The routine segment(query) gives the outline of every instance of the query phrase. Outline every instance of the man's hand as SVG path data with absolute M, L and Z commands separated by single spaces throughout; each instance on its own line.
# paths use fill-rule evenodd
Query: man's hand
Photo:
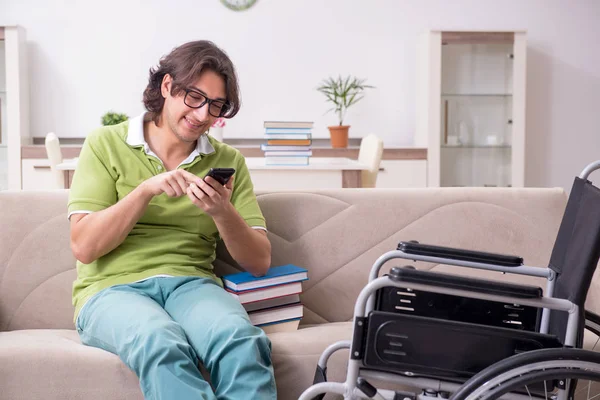
M 186 194 L 190 184 L 195 182 L 198 183 L 202 182 L 202 179 L 195 175 L 183 169 L 176 169 L 171 171 L 165 172 L 148 179 L 140 184 L 141 189 L 146 193 L 152 196 L 156 196 L 165 193 L 170 197 L 180 197 Z
M 187 195 L 195 205 L 203 210 L 209 215 L 214 218 L 227 213 L 232 207 L 230 201 L 233 187 L 234 175 L 230 178 L 226 185 L 222 185 L 210 176 L 203 180 L 195 181 L 189 184 L 187 191 Z

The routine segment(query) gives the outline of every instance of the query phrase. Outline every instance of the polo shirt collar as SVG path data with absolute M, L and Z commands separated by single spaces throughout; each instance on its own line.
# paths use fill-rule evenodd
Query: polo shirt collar
M 132 147 L 138 147 L 142 146 L 146 154 L 151 155 L 158 158 L 158 157 L 150 148 L 144 137 L 144 122 L 150 120 L 149 113 L 145 112 L 138 116 L 130 119 L 126 141 L 127 144 Z M 215 150 L 206 135 L 202 135 L 197 141 L 196 147 L 192 152 L 180 165 L 189 163 L 202 154 L 206 155 L 215 152 Z

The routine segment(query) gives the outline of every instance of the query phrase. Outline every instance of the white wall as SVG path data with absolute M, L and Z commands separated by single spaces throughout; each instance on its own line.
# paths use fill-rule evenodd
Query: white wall
M 7 132 L 6 105 L 6 80 L 5 49 L 5 45 L 4 41 L 0 40 L 0 120 L 0 131 L 2 136 L 0 142 L 0 146 L 6 146 Z M 4 158 L 0 157 L 0 165 L 7 160 L 4 156 Z M 3 165 L 4 169 L 7 166 Z
M 4 190 L 8 188 L 7 167 L 7 151 L 6 142 L 7 138 L 6 99 L 5 56 L 5 46 L 4 41 L 0 40 L 0 140 L 0 190 Z
M 327 137 L 326 125 L 335 123 L 334 114 L 322 115 L 329 107 L 315 88 L 323 78 L 333 74 L 351 74 L 367 78 L 375 87 L 348 115 L 347 122 L 352 125 L 351 136 L 360 137 L 371 131 L 382 135 L 387 146 L 411 144 L 415 125 L 414 89 L 416 41 L 418 34 L 429 29 L 526 29 L 529 35 L 527 118 L 528 142 L 527 186 L 569 186 L 572 178 L 588 162 L 600 157 L 600 53 L 597 48 L 600 37 L 600 0 L 372 0 L 261 0 L 249 11 L 238 13 L 229 11 L 216 0 L 181 0 L 169 3 L 157 0 L 82 2 L 62 0 L 0 0 L 0 23 L 17 23 L 26 27 L 30 48 L 31 98 L 31 127 L 34 136 L 42 136 L 50 130 L 62 136 L 82 137 L 99 124 L 100 115 L 110 108 L 133 115 L 142 111 L 141 94 L 146 83 L 148 68 L 175 46 L 189 40 L 210 39 L 226 50 L 238 68 L 244 103 L 242 110 L 228 125 L 225 135 L 231 137 L 261 137 L 264 119 L 315 120 L 315 137 Z

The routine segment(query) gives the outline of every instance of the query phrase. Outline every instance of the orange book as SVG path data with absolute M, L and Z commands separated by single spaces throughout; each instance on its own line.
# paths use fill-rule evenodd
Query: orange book
M 293 145 L 304 146 L 312 144 L 310 139 L 304 140 L 292 140 L 294 139 L 286 140 L 283 139 L 279 140 L 268 140 L 267 143 L 269 145 Z

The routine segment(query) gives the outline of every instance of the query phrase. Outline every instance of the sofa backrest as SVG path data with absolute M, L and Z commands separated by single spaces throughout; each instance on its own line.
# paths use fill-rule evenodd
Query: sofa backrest
M 273 250 L 272 265 L 292 263 L 309 269 L 309 280 L 304 282 L 302 300 L 305 306 L 304 324 L 351 320 L 353 313 L 354 301 L 367 280 L 373 262 L 386 252 L 394 249 L 400 240 L 417 240 L 421 242 L 524 256 L 526 265 L 546 266 L 566 202 L 566 195 L 562 189 L 471 188 L 429 188 L 425 189 L 338 189 L 309 192 L 257 192 L 261 208 L 266 218 Z M 69 247 L 69 224 L 66 217 L 67 190 L 46 192 L 0 192 L 0 330 L 47 328 L 73 329 L 72 319 L 71 288 L 76 275 L 74 258 Z M 417 267 L 497 279 L 508 279 L 514 282 L 536 282 L 531 278 L 422 263 Z M 231 272 L 238 268 L 221 245 L 215 267 L 219 274 Z M 390 260 L 384 268 L 385 272 L 392 266 L 408 264 L 405 260 Z

